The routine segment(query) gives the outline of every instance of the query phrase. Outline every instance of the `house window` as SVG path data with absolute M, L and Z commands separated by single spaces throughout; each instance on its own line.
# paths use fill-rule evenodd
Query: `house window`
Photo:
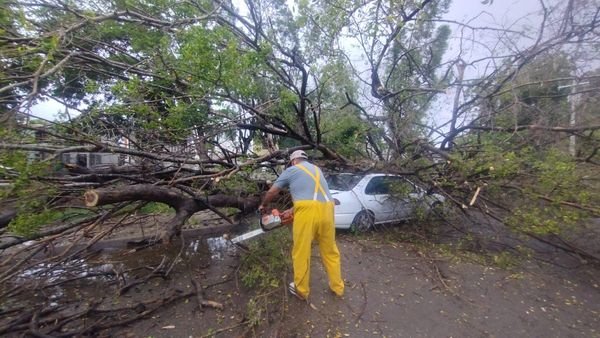
M 90 154 L 90 166 L 101 165 L 102 163 L 102 156 L 99 154 Z
M 71 163 L 71 158 L 69 157 L 71 157 L 69 153 L 66 153 L 62 154 L 62 159 L 63 163 L 67 164 Z
M 88 166 L 87 155 L 88 154 L 77 154 L 77 165 L 82 167 L 86 167 Z

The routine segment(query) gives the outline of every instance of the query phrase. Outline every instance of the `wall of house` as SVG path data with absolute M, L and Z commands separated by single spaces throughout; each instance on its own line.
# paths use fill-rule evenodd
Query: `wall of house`
M 76 164 L 80 166 L 90 168 L 111 165 L 119 165 L 119 155 L 114 154 L 110 153 L 100 153 L 72 152 L 63 154 L 61 159 L 64 164 Z

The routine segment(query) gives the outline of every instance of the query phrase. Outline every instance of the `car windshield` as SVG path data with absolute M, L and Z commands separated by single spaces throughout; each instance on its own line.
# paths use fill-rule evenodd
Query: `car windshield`
M 348 191 L 355 187 L 358 182 L 363 178 L 363 175 L 352 174 L 348 174 L 344 173 L 345 174 L 332 174 L 327 177 L 327 181 L 330 189 L 334 190 L 343 191 Z

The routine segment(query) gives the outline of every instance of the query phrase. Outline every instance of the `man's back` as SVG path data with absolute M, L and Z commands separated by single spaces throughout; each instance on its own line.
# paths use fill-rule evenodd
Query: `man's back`
M 291 166 L 284 171 L 275 182 L 274 185 L 279 188 L 288 188 L 291 194 L 293 201 L 308 200 L 313 200 L 315 189 L 315 178 L 319 178 L 319 184 L 326 196 L 326 198 L 320 190 L 318 191 L 316 200 L 324 202 L 332 199 L 327 182 L 321 170 L 316 166 L 307 161 L 303 161 L 295 166 Z M 307 170 L 302 170 L 302 167 Z M 309 173 L 313 176 L 312 178 Z

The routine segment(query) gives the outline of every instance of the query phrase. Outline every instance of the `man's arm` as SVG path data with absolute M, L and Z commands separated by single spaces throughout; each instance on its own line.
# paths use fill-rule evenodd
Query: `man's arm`
M 278 195 L 281 190 L 281 189 L 274 185 L 267 191 L 259 207 L 259 212 L 263 212 L 267 205 Z

